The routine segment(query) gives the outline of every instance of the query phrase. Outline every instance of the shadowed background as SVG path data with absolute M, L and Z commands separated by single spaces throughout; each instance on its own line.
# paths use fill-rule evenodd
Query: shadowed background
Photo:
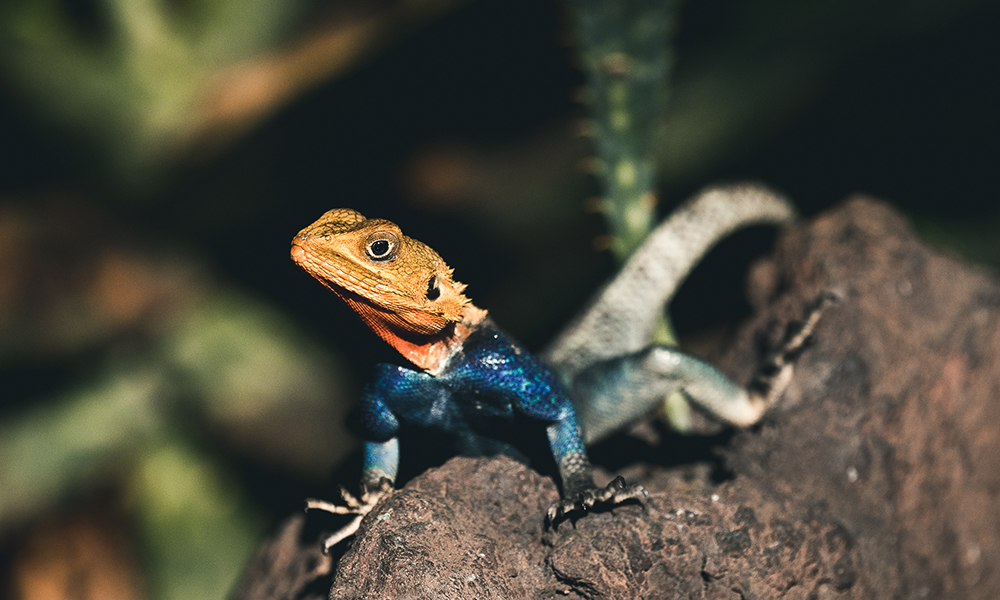
M 0 7 L 0 548 L 3 584 L 16 598 L 222 598 L 267 524 L 299 507 L 305 495 L 331 496 L 331 479 L 351 486 L 358 470 L 355 443 L 340 423 L 376 362 L 399 360 L 325 290 L 295 268 L 287 256 L 291 237 L 329 208 L 344 206 L 393 221 L 443 255 L 478 304 L 532 350 L 542 346 L 615 268 L 600 213 L 581 91 L 584 82 L 565 5 L 550 2 L 429 0 L 350 2 L 11 0 Z M 991 173 L 996 164 L 1000 8 L 985 1 L 897 3 L 691 0 L 678 6 L 673 71 L 659 148 L 659 215 L 707 183 L 751 177 L 787 193 L 804 214 L 812 214 L 858 190 L 889 199 L 908 212 L 926 237 L 986 266 L 1000 261 Z M 696 352 L 717 343 L 747 311 L 742 284 L 747 265 L 768 248 L 774 233 L 758 229 L 737 236 L 711 254 L 684 287 L 670 310 L 683 344 Z

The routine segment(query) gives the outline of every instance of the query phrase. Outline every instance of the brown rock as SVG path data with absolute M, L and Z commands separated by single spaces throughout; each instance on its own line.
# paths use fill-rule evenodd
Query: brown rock
M 776 298 L 751 321 L 720 363 L 738 375 L 750 372 L 742 355 L 752 351 L 752 334 L 771 320 L 794 314 L 796 303 L 826 287 L 839 292 L 845 300 L 826 315 L 816 335 L 817 343 L 802 356 L 793 385 L 779 410 L 757 431 L 739 433 L 728 451 L 730 467 L 764 493 L 794 499 L 799 504 L 823 506 L 826 513 L 834 515 L 854 541 L 859 580 L 867 581 L 879 598 L 997 598 L 1000 594 L 1000 404 L 996 400 L 1000 382 L 1000 288 L 996 279 L 928 248 L 916 237 L 904 219 L 884 204 L 858 198 L 781 238 L 773 261 L 782 277 L 772 291 L 755 293 L 757 298 Z

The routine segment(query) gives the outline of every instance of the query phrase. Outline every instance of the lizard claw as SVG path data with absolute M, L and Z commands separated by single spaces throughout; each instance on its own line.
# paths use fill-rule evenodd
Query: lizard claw
M 552 524 L 566 515 L 575 511 L 587 511 L 598 505 L 608 505 L 612 506 L 632 500 L 644 503 L 648 496 L 648 492 L 639 484 L 628 485 L 623 477 L 618 476 L 604 488 L 592 488 L 584 491 L 574 498 L 562 498 L 551 506 L 547 512 L 547 523 Z
M 327 554 L 329 550 L 345 539 L 355 534 L 358 529 L 363 518 L 384 498 L 391 494 L 393 490 L 391 481 L 386 478 L 381 478 L 376 489 L 370 490 L 366 485 L 362 485 L 360 498 L 355 496 L 346 490 L 343 486 L 339 486 L 339 492 L 345 505 L 339 505 L 328 501 L 311 498 L 306 499 L 305 511 L 318 510 L 343 515 L 356 515 L 349 523 L 324 539 L 322 545 L 323 554 Z

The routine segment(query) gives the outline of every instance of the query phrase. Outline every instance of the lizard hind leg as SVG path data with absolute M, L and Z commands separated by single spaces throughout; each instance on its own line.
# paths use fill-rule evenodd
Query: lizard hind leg
M 739 389 L 722 394 L 718 393 L 725 387 L 709 378 L 689 382 L 682 388 L 692 402 L 715 416 L 721 421 L 737 427 L 748 427 L 756 424 L 781 396 L 791 380 L 795 362 L 806 346 L 824 310 L 839 298 L 831 292 L 825 292 L 812 304 L 803 320 L 790 324 L 783 343 L 761 363 L 746 389 Z
M 813 330 L 827 307 L 839 301 L 839 297 L 835 293 L 826 291 L 815 300 L 802 321 L 790 324 L 784 341 L 778 349 L 770 354 L 759 367 L 755 375 L 748 386 L 748 400 L 752 405 L 759 407 L 760 413 L 755 422 L 779 399 L 790 381 L 795 361 L 804 349 L 811 338 Z
M 824 309 L 837 299 L 832 293 L 822 295 L 807 312 L 806 318 L 790 330 L 783 344 L 763 361 L 747 388 L 740 387 L 713 366 L 670 346 L 652 346 L 638 352 L 594 365 L 581 374 L 574 383 L 574 399 L 587 443 L 595 443 L 644 416 L 660 403 L 666 394 L 679 390 L 694 404 L 721 422 L 738 427 L 747 427 L 757 423 L 770 407 L 781 397 L 791 378 L 795 360 L 805 347 Z

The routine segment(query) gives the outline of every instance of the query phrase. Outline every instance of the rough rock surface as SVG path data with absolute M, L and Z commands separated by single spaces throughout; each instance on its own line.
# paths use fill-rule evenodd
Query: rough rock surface
M 369 515 L 352 545 L 334 566 L 331 598 L 803 598 L 940 598 L 993 599 L 1000 595 L 1000 283 L 920 243 L 901 216 L 879 202 L 854 198 L 833 211 L 782 234 L 773 257 L 754 266 L 749 292 L 756 311 L 715 363 L 738 381 L 746 381 L 767 345 L 777 343 L 783 324 L 801 316 L 806 306 L 824 290 L 834 290 L 843 300 L 826 312 L 783 400 L 758 427 L 732 435 L 722 451 L 731 477 L 720 483 L 680 478 L 655 462 L 642 465 L 640 479 L 652 495 L 646 506 L 626 506 L 543 529 L 544 509 L 558 496 L 553 482 L 507 458 L 453 460 L 414 479 Z M 287 534 L 302 517 L 293 517 L 282 534 L 264 543 L 235 598 L 296 598 L 314 596 L 330 582 L 308 536 Z

